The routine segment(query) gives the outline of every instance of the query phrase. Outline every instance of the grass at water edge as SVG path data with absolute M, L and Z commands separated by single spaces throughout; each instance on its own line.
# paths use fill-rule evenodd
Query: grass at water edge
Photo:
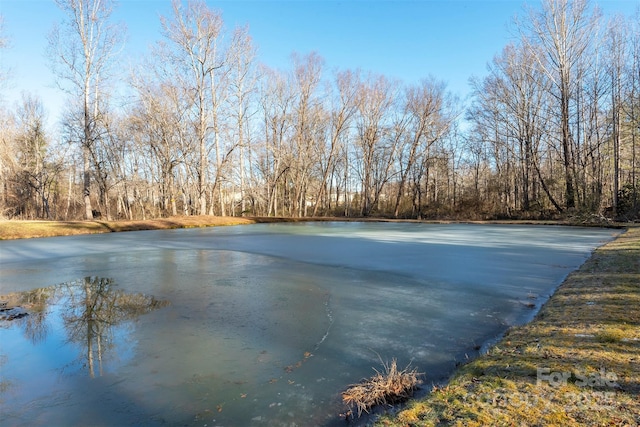
M 640 426 L 640 227 L 631 227 L 615 240 L 597 249 L 585 263 L 568 277 L 530 323 L 510 329 L 501 340 L 484 355 L 458 369 L 446 385 L 434 388 L 425 398 L 413 401 L 397 414 L 384 416 L 376 424 L 383 426 L 541 426 L 552 425 L 575 426 L 595 425 Z
M 0 221 L 0 240 L 62 236 L 116 232 L 186 228 L 250 224 L 258 222 L 265 222 L 265 220 L 239 217 L 192 216 L 182 216 L 156 219 L 131 221 L 103 221 L 99 220 L 87 221 L 66 221 L 6 220 Z

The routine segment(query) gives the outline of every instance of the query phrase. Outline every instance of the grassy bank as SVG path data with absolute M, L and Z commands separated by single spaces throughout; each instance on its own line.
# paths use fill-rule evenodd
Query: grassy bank
M 202 227 L 233 225 L 255 223 L 259 220 L 239 217 L 192 216 L 180 216 L 167 218 L 133 221 L 28 221 L 12 220 L 0 221 L 0 240 L 27 238 L 33 238 L 114 232 L 148 230 Z
M 302 222 L 309 221 L 309 218 L 257 217 L 225 217 L 202 215 L 204 216 L 181 216 L 144 220 L 128 221 L 124 220 L 114 221 L 55 221 L 33 220 L 0 220 L 0 240 L 49 237 L 116 232 L 189 228 L 222 226 L 261 223 L 294 222 Z M 352 219 L 324 217 L 320 218 L 313 218 L 313 221 L 381 221 L 377 219 Z
M 170 229 L 221 226 L 259 223 L 321 221 L 394 222 L 437 223 L 449 223 L 453 221 L 429 221 L 379 218 L 337 218 L 329 217 L 307 218 L 257 217 L 221 217 L 204 215 L 206 216 L 180 216 L 146 220 L 126 221 L 102 221 L 98 220 L 90 221 L 55 221 L 33 220 L 0 220 L 0 240 L 62 236 L 130 231 Z M 467 223 L 482 224 L 559 225 L 599 226 L 603 224 L 581 223 L 566 221 L 467 221 Z M 606 226 L 622 228 L 624 224 L 616 224 L 610 223 Z
M 513 328 L 487 354 L 460 368 L 445 387 L 437 387 L 425 398 L 414 402 L 394 417 L 386 417 L 378 422 L 384 426 L 432 426 L 451 425 L 474 426 L 539 426 L 552 425 L 575 426 L 595 425 L 640 426 L 640 227 L 630 229 L 614 241 L 598 249 L 584 265 L 568 277 L 531 323 Z

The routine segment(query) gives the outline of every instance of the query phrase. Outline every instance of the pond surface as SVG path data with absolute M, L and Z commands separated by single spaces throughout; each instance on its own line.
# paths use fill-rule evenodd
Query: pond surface
M 0 242 L 0 304 L 6 303 L 0 318 L 0 425 L 218 425 L 222 426 L 343 425 L 340 391 L 381 369 L 381 361 L 398 360 L 399 367 L 410 365 L 425 373 L 424 388 L 446 379 L 458 363 L 477 355 L 482 345 L 505 331 L 509 326 L 527 321 L 566 276 L 584 262 L 594 248 L 616 237 L 616 231 L 600 229 L 488 225 L 435 225 L 400 223 L 301 223 L 135 232 Z

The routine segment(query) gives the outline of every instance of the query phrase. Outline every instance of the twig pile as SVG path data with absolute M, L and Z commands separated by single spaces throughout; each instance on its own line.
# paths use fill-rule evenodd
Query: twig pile
M 351 408 L 351 415 L 355 407 L 357 409 L 358 417 L 360 417 L 363 411 L 368 413 L 369 409 L 377 405 L 388 405 L 401 402 L 411 397 L 416 388 L 421 382 L 419 376 L 423 374 L 418 373 L 416 369 L 409 370 L 409 365 L 403 370 L 398 370 L 395 357 L 390 364 L 383 362 L 384 372 L 382 373 L 374 368 L 376 374 L 372 377 L 361 382 L 350 386 L 347 390 L 342 393 L 342 398 L 344 403 Z

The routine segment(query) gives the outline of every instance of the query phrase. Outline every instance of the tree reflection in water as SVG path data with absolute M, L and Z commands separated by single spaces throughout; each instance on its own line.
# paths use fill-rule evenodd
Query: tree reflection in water
M 80 346 L 83 350 L 81 359 L 86 358 L 85 364 L 91 377 L 95 377 L 96 363 L 99 376 L 103 373 L 103 358 L 115 347 L 114 336 L 116 332 L 116 327 L 159 308 L 167 306 L 169 302 L 156 299 L 155 297 L 143 294 L 130 294 L 117 287 L 112 278 L 87 277 L 55 286 L 1 296 L 0 300 L 8 301 L 11 306 L 25 308 L 30 314 L 16 322 L 21 325 L 26 336 L 34 343 L 44 341 L 52 324 L 47 318 L 54 313 L 59 313 L 68 341 Z

